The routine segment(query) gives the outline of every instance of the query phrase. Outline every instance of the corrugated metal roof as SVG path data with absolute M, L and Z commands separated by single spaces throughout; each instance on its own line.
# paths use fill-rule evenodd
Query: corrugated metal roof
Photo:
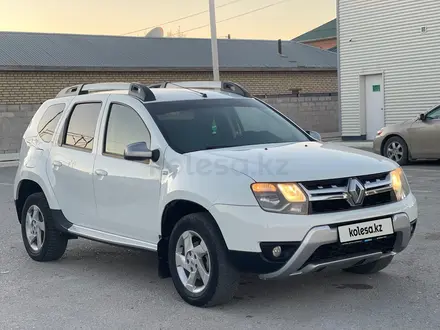
M 293 41 L 303 42 L 307 41 L 327 39 L 332 38 L 336 38 L 337 36 L 337 21 L 338 20 L 334 19 L 318 27 L 299 36 L 293 39 Z
M 83 69 L 90 70 L 106 68 L 118 70 L 187 69 L 200 69 L 211 68 L 211 39 L 169 38 L 154 38 L 84 35 L 7 32 L 0 32 L 0 70 L 68 70 Z M 219 44 L 219 55 L 220 67 L 224 70 L 255 69 L 278 70 L 319 69 L 337 69 L 337 58 L 335 54 L 302 44 L 290 41 L 282 41 L 283 57 L 278 54 L 277 41 L 259 40 L 252 40 L 220 39 Z

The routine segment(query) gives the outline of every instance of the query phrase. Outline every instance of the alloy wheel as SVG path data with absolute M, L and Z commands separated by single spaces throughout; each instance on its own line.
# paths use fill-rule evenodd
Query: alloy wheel
M 39 252 L 43 245 L 45 238 L 45 231 L 46 233 L 44 218 L 42 213 L 39 207 L 35 205 L 29 206 L 26 216 L 26 224 L 25 222 L 26 235 L 30 248 L 35 252 Z
M 402 160 L 404 154 L 404 150 L 402 145 L 398 142 L 394 141 L 395 142 L 390 143 L 387 149 L 387 153 L 386 153 L 388 158 L 398 162 Z
M 193 293 L 197 294 L 203 291 L 208 284 L 211 273 L 211 258 L 207 247 L 200 235 L 193 231 L 184 231 L 179 238 L 176 246 L 175 259 L 177 270 L 180 280 L 187 290 Z

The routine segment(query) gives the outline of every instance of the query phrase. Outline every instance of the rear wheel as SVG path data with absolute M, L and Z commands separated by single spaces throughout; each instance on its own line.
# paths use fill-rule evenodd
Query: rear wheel
M 52 261 L 60 259 L 63 255 L 66 249 L 68 238 L 55 229 L 54 222 L 50 208 L 43 193 L 35 193 L 28 197 L 24 205 L 22 213 L 21 222 L 22 236 L 25 247 L 28 254 L 34 261 Z
M 357 274 L 373 274 L 379 272 L 384 269 L 392 262 L 393 258 L 393 256 L 391 256 L 386 258 L 380 259 L 374 262 L 345 269 L 345 271 Z
M 175 226 L 170 237 L 169 246 L 168 257 L 171 275 L 176 289 L 183 300 L 192 305 L 200 307 L 207 307 L 222 304 L 231 300 L 238 286 L 239 280 L 239 274 L 228 261 L 227 249 L 218 229 L 214 224 L 210 215 L 206 213 L 195 213 L 183 217 Z
M 400 165 L 404 165 L 408 163 L 408 148 L 406 142 L 401 138 L 397 136 L 394 136 L 389 139 L 386 142 L 383 149 L 383 155 L 388 158 L 396 162 Z

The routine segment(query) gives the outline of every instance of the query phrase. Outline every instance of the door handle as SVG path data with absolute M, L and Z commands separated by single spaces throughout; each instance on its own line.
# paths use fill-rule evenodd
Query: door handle
M 95 174 L 101 177 L 107 176 L 108 174 L 108 172 L 104 170 L 100 169 L 96 169 L 98 170 L 95 170 Z
M 55 169 L 57 169 L 62 166 L 62 163 L 60 161 L 54 160 L 56 161 L 52 161 L 54 162 L 52 163 Z

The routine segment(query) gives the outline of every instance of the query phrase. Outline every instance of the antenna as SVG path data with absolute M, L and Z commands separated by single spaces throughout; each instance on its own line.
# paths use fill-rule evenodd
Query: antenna
M 183 89 L 193 92 L 198 94 L 204 98 L 207 98 L 207 94 L 184 86 L 170 82 L 167 82 L 164 84 L 166 88 L 166 85 L 170 84 Z
M 144 36 L 147 38 L 160 38 L 164 37 L 164 31 L 162 27 L 157 27 L 153 29 Z

